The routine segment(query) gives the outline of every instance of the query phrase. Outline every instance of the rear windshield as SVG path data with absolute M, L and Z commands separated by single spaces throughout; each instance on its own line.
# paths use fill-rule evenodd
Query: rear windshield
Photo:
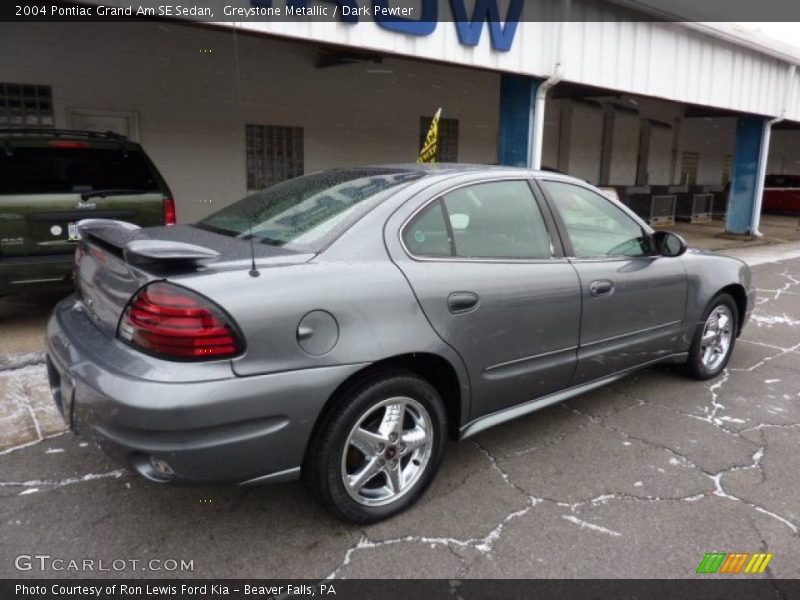
M 140 149 L 102 148 L 17 147 L 0 144 L 0 194 L 27 194 L 76 193 L 99 190 L 124 189 L 151 192 L 160 191 L 159 180 Z
M 385 191 L 422 177 L 421 173 L 390 169 L 349 169 L 321 172 L 286 181 L 249 196 L 199 222 L 198 227 L 238 238 L 249 238 L 251 232 L 255 241 L 266 244 L 304 252 L 318 252 L 378 203 L 386 197 Z

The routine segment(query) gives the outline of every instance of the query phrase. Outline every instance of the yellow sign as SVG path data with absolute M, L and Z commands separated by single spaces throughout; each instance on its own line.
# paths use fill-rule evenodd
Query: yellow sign
M 422 148 L 419 154 L 418 163 L 435 163 L 438 141 L 438 128 L 439 120 L 442 109 L 440 107 L 436 112 L 433 118 Z

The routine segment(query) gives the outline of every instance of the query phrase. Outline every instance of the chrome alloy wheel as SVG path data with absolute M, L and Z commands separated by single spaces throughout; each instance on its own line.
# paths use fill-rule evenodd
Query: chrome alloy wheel
M 710 371 L 715 371 L 724 361 L 730 349 L 733 336 L 733 319 L 731 311 L 728 306 L 721 304 L 712 311 L 706 321 L 701 340 L 701 360 L 704 367 Z
M 408 397 L 392 397 L 370 407 L 358 420 L 350 432 L 341 457 L 341 477 L 346 491 L 358 503 L 369 506 L 380 506 L 393 502 L 411 490 L 424 471 L 431 456 L 433 444 L 433 430 L 431 418 L 426 409 L 417 401 Z

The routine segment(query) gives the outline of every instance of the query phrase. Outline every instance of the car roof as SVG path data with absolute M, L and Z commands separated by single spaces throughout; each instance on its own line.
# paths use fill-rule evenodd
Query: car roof
M 0 128 L 0 137 L 46 137 L 73 138 L 77 139 L 86 138 L 121 139 L 127 139 L 126 136 L 110 131 L 102 132 L 83 130 L 55 129 L 49 128 Z
M 130 140 L 125 136 L 111 131 L 101 132 L 77 130 L 34 128 L 0 128 L 0 140 L 7 142 L 23 142 L 27 145 L 37 145 L 37 142 L 44 144 L 53 140 L 82 141 L 94 145 L 111 144 L 118 147 L 122 145 L 129 148 L 138 147 L 137 143 Z
M 391 164 L 372 165 L 363 168 L 394 170 L 421 173 L 427 176 L 447 176 L 485 173 L 489 175 L 515 175 L 527 177 L 536 177 L 541 176 L 549 178 L 576 182 L 586 184 L 584 180 L 556 171 L 548 169 L 535 170 L 526 168 L 492 164 L 458 163 L 393 163 Z

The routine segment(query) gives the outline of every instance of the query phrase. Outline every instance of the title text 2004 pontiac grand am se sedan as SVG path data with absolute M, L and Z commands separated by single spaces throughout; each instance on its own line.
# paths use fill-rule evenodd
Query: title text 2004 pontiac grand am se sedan
M 76 259 L 76 294 L 57 305 L 48 327 L 48 372 L 55 400 L 68 423 L 149 480 L 201 484 L 219 480 L 247 484 L 303 478 L 325 505 L 343 519 L 364 524 L 388 517 L 414 504 L 430 483 L 442 459 L 447 437 L 465 438 L 494 425 L 606 384 L 636 369 L 661 362 L 681 363 L 689 376 L 714 378 L 725 366 L 755 301 L 748 267 L 738 260 L 690 249 L 674 234 L 653 231 L 630 211 L 583 182 L 563 175 L 497 167 L 453 165 L 401 166 L 331 170 L 289 180 L 244 199 L 193 225 L 144 229 L 118 221 L 84 221 Z

